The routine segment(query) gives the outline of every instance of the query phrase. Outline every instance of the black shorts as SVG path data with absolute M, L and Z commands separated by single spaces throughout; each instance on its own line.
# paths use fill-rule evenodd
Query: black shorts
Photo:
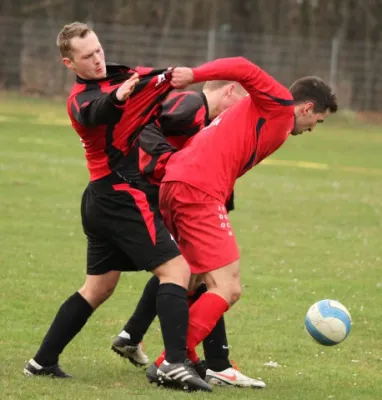
M 81 207 L 82 225 L 88 241 L 87 256 L 87 275 L 100 275 L 112 270 L 123 271 L 134 271 L 145 270 L 150 271 L 181 254 L 178 247 L 170 234 L 165 227 L 158 213 L 150 206 L 139 182 L 127 183 L 114 176 L 89 183 L 83 194 Z

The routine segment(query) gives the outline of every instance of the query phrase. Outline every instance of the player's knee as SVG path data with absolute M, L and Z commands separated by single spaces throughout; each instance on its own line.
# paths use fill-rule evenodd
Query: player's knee
M 110 297 L 113 293 L 115 289 L 115 286 L 107 286 L 102 288 L 98 287 L 87 287 L 85 286 L 79 290 L 79 292 L 88 302 L 91 306 L 95 309 L 99 306 Z
M 234 284 L 231 290 L 231 295 L 230 304 L 231 306 L 237 302 L 240 299 L 242 291 L 241 285 L 236 283 L 237 284 Z
M 174 283 L 179 285 L 187 289 L 190 278 L 190 270 L 189 266 L 186 261 L 182 256 L 177 256 L 156 268 L 153 272 L 158 278 L 162 284 L 165 283 Z
M 94 276 L 88 276 L 84 285 L 79 291 L 79 292 L 88 302 L 91 306 L 95 309 L 110 297 L 113 293 L 118 282 L 119 275 L 116 271 L 112 271 L 112 272 L 104 275 Z

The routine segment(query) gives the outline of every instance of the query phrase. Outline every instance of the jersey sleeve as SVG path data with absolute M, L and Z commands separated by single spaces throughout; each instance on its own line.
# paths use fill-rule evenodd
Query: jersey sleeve
M 198 93 L 178 93 L 162 103 L 162 110 L 158 120 L 159 125 L 165 137 L 177 135 L 192 136 L 205 126 L 206 110 L 203 100 Z
M 288 89 L 255 64 L 242 57 L 235 57 L 233 58 L 224 58 L 209 62 L 193 69 L 194 79 L 194 83 L 211 80 L 233 80 L 239 82 L 248 92 L 253 102 L 267 113 L 275 112 L 276 113 L 280 111 L 280 107 L 290 106 L 294 104 L 293 97 Z
M 91 90 L 82 92 L 73 97 L 69 100 L 71 113 L 75 120 L 83 126 L 92 127 L 105 124 L 109 124 L 113 122 L 118 122 L 123 111 L 122 107 L 125 103 L 125 101 L 122 102 L 117 99 L 116 94 L 117 88 L 110 93 L 103 93 L 98 90 Z
M 139 169 L 141 174 L 148 178 L 151 183 L 159 184 L 165 172 L 165 166 L 169 158 L 176 150 L 166 139 L 159 128 L 153 122 L 144 128 L 138 138 L 139 158 Z

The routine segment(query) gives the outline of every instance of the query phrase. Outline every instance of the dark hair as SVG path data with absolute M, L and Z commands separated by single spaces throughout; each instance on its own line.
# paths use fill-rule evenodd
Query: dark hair
M 310 101 L 314 103 L 314 112 L 324 112 L 328 110 L 332 113 L 336 112 L 338 108 L 337 99 L 336 95 L 332 93 L 332 89 L 321 78 L 314 76 L 308 76 L 299 79 L 292 84 L 289 89 L 293 97 L 296 104 L 302 103 Z

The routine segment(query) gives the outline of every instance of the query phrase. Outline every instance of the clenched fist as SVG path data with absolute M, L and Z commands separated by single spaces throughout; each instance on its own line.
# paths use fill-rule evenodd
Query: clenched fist
M 193 72 L 191 68 L 185 67 L 175 67 L 172 72 L 172 74 L 171 85 L 175 88 L 180 89 L 184 88 L 192 83 L 193 83 Z
M 116 98 L 120 101 L 125 101 L 130 95 L 133 91 L 135 87 L 135 85 L 139 82 L 139 78 L 138 73 L 135 73 L 119 87 L 116 93 Z

